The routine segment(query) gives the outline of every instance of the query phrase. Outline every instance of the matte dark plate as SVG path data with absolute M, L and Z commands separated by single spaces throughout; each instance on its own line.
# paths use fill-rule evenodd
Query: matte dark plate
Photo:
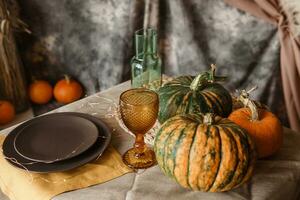
M 98 130 L 95 124 L 88 120 L 79 116 L 67 115 L 55 115 L 51 114 L 35 118 L 29 121 L 25 122 L 24 127 L 17 134 L 14 141 L 15 150 L 22 156 L 30 160 L 49 163 L 69 159 L 82 153 L 92 146 L 96 141 L 98 137 Z
M 94 123 L 97 127 L 99 132 L 99 136 L 95 144 L 91 148 L 79 155 L 70 159 L 62 161 L 51 163 L 45 163 L 33 161 L 27 159 L 18 154 L 15 150 L 14 145 L 14 140 L 16 135 L 20 130 L 26 126 L 24 123 L 17 127 L 9 133 L 5 139 L 2 147 L 4 156 L 8 158 L 5 159 L 11 164 L 19 168 L 24 169 L 25 166 L 27 170 L 33 172 L 44 173 L 64 171 L 76 168 L 81 166 L 95 159 L 100 156 L 105 150 L 110 142 L 111 138 L 111 133 L 106 125 L 101 120 L 97 118 L 87 114 L 71 112 L 63 113 L 48 114 L 50 115 L 63 116 L 70 115 L 82 117 L 89 120 Z M 16 160 L 19 164 L 12 161 L 12 158 Z

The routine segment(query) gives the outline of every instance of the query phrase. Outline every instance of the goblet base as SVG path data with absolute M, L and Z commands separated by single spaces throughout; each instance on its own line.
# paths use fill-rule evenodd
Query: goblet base
M 123 162 L 128 166 L 131 168 L 136 169 L 143 169 L 148 168 L 156 164 L 156 160 L 154 152 L 151 149 L 147 148 L 145 149 L 143 153 L 137 153 L 139 152 L 137 148 L 130 148 L 123 156 Z

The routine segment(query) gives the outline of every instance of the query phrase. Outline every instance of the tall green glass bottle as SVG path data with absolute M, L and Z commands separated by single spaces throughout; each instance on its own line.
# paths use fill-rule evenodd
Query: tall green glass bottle
M 131 61 L 131 82 L 133 88 L 141 87 L 145 87 L 150 89 L 155 90 L 159 88 L 161 84 L 161 60 L 158 55 L 157 50 L 157 32 L 153 29 L 149 28 L 147 29 L 142 29 L 135 32 L 134 40 L 135 54 Z

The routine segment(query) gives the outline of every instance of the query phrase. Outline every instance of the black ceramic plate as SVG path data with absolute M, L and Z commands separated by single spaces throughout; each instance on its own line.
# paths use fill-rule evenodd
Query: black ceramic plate
M 60 113 L 50 114 L 48 115 L 65 116 L 70 115 L 75 116 L 82 117 L 94 123 L 98 127 L 99 136 L 95 144 L 89 149 L 81 154 L 77 156 L 67 160 L 50 163 L 45 163 L 33 161 L 27 159 L 18 154 L 15 150 L 14 145 L 14 140 L 18 132 L 26 126 L 24 123 L 17 127 L 9 133 L 5 139 L 2 147 L 4 156 L 8 158 L 5 159 L 11 164 L 19 168 L 24 169 L 25 166 L 27 170 L 32 172 L 45 173 L 53 172 L 64 171 L 76 168 L 81 166 L 95 159 L 102 154 L 107 147 L 110 142 L 111 138 L 111 134 L 107 126 L 101 120 L 90 115 L 85 114 L 81 113 L 68 112 L 66 113 Z M 16 160 L 19 164 L 12 161 L 12 158 Z
M 30 160 L 49 163 L 69 159 L 82 153 L 92 146 L 96 141 L 98 137 L 98 130 L 95 124 L 88 120 L 79 116 L 67 115 L 61 116 L 63 115 L 50 114 L 52 115 L 45 115 L 26 122 L 23 129 L 18 132 L 15 138 L 14 143 L 15 150 L 22 156 Z

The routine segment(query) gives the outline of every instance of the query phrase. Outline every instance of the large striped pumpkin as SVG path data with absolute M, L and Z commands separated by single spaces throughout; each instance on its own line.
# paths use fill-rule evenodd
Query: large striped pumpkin
M 157 161 L 159 166 L 165 174 L 175 180 L 182 186 L 186 188 L 208 192 L 212 192 L 227 191 L 237 187 L 244 183 L 251 177 L 256 159 L 256 153 L 254 143 L 245 130 L 240 127 L 226 118 L 216 117 L 212 117 L 209 115 L 204 115 L 187 114 L 185 115 L 178 115 L 166 121 L 161 127 L 156 136 L 154 147 Z
M 232 98 L 229 92 L 221 85 L 215 82 L 216 77 L 214 74 L 214 68 L 212 72 L 208 72 L 202 73 L 196 77 L 190 76 L 181 76 L 174 79 L 164 84 L 158 91 L 160 104 L 158 119 L 162 123 L 168 119 L 178 114 L 191 113 L 203 113 L 212 112 L 218 115 L 223 117 L 227 117 L 231 113 L 232 109 Z

